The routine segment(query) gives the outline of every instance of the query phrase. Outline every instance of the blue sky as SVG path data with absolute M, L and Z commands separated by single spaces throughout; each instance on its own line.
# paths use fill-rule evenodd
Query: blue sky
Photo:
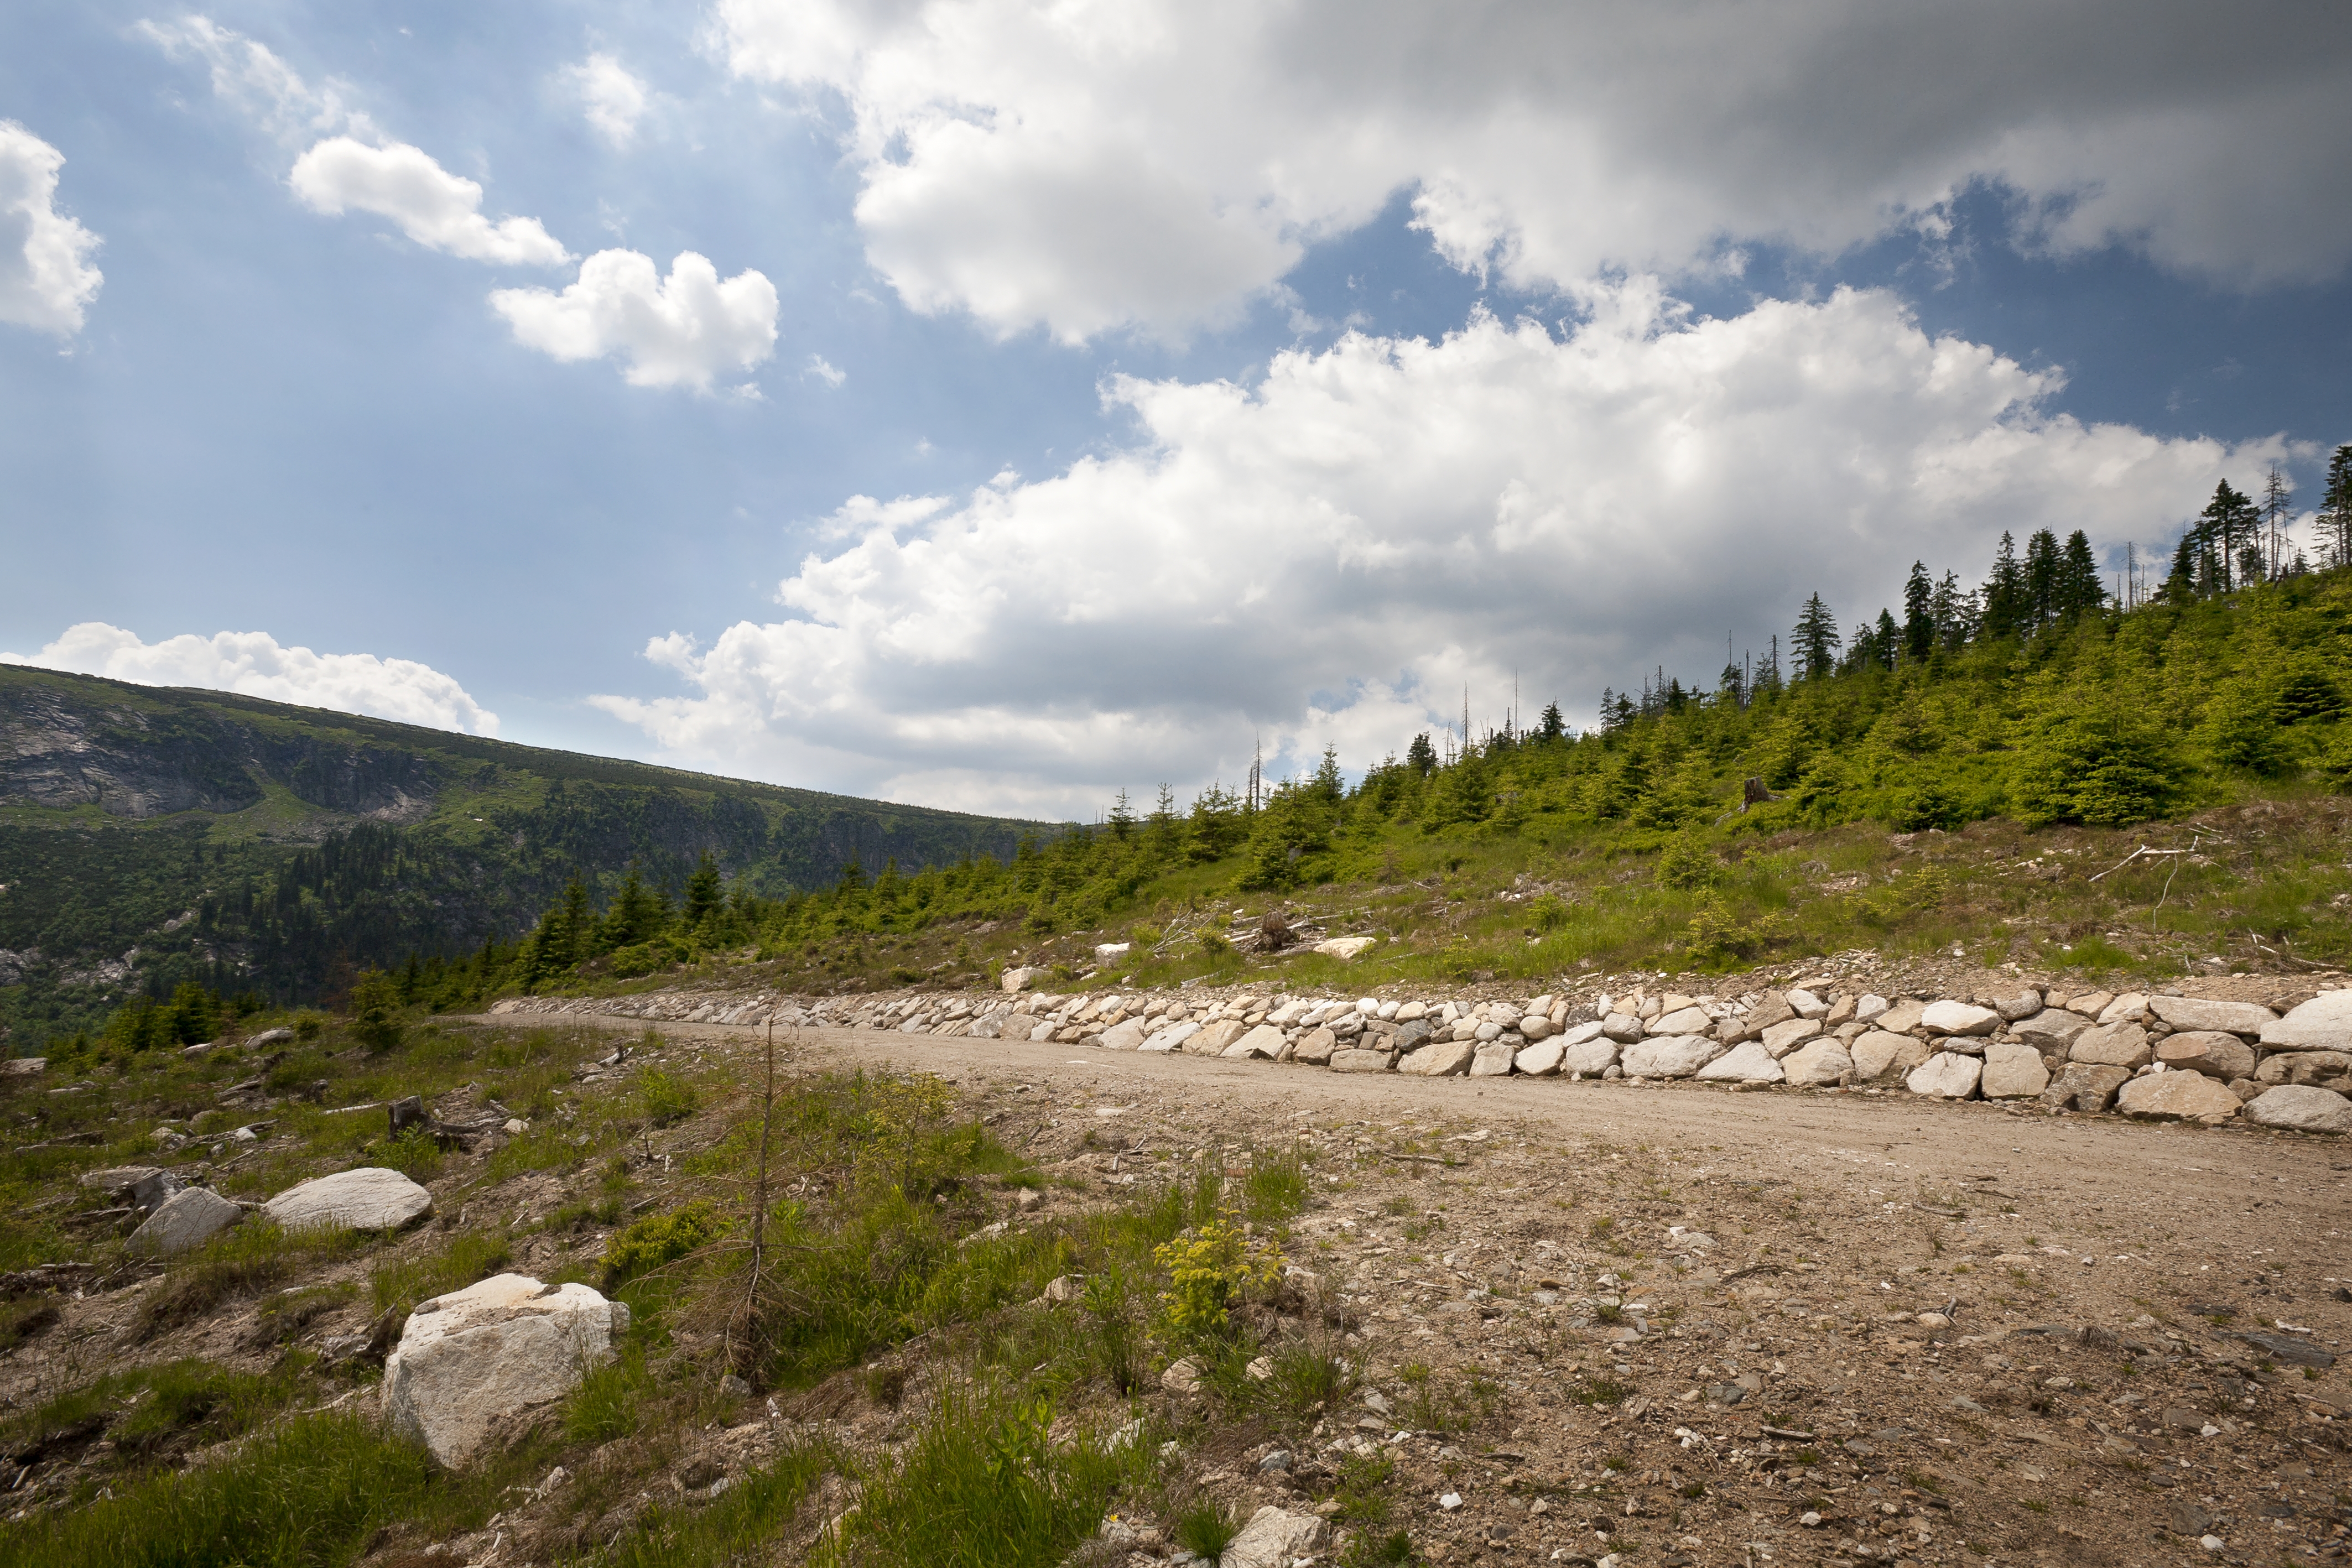
M 1913 556 L 1979 578 L 2000 529 L 2085 527 L 2105 553 L 2165 546 L 2220 476 L 2251 486 L 2279 462 L 2311 506 L 2325 451 L 2352 437 L 2352 183 L 2344 171 L 2352 30 L 2340 8 L 2067 7 L 1790 4 L 1573 14 L 1549 7 L 722 2 L 695 7 L 17 4 L 0 16 L 0 650 L 132 678 L 205 684 L 790 782 L 980 809 L 1089 815 L 1114 789 L 1230 779 L 1262 742 L 1285 768 L 1335 744 L 1352 770 L 1472 700 L 1480 723 L 1556 695 L 1574 715 L 1651 665 L 1710 677 L 1726 637 L 1759 648 L 1815 587 L 1850 621 L 1894 597 Z M 719 295 L 658 294 L 682 252 L 708 258 Z

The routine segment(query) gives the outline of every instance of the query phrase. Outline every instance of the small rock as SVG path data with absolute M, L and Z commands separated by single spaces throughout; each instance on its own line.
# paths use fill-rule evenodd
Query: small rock
M 2047 1089 L 2051 1075 L 2039 1051 L 2024 1043 L 1994 1041 L 1987 1045 L 1979 1087 L 1985 1099 L 2015 1099 L 2038 1097 Z
M 2218 1031 L 2191 1030 L 2173 1033 L 2156 1043 L 2155 1057 L 2169 1069 L 2192 1071 L 2225 1082 L 2253 1076 L 2256 1065 L 2254 1051 L 2234 1034 Z
M 1903 1033 L 1874 1030 L 1859 1036 L 1849 1049 L 1856 1078 L 1864 1082 L 1886 1082 L 1903 1079 L 1927 1061 L 1933 1052 L 1927 1043 Z
M 237 1204 L 203 1187 L 191 1187 L 168 1197 L 128 1239 L 127 1248 L 133 1255 L 170 1257 L 193 1249 L 240 1221 L 245 1212 Z
M 1274 1373 L 1274 1365 L 1269 1356 L 1261 1355 L 1248 1363 L 1244 1368 L 1245 1375 L 1254 1380 L 1262 1382 L 1270 1380 Z
M 1162 1375 L 1160 1381 L 1164 1391 L 1181 1396 L 1189 1396 L 1198 1392 L 1200 1385 L 1200 1371 L 1196 1363 L 1189 1357 L 1173 1362 Z
M 1433 1077 L 1458 1076 L 1467 1074 L 1479 1049 L 1469 1040 L 1432 1041 L 1402 1059 L 1396 1068 L 1400 1073 Z
M 1314 1555 L 1324 1542 L 1328 1525 L 1323 1519 L 1314 1513 L 1295 1513 L 1269 1505 L 1258 1510 L 1227 1545 L 1219 1559 L 1220 1568 L 1289 1568 L 1295 1559 Z
M 2120 1087 L 2133 1076 L 2127 1069 L 2076 1061 L 2062 1067 L 2042 1096 L 2042 1103 L 2054 1109 L 2071 1109 L 2085 1112 L 2105 1112 L 2112 1104 Z
M 2282 1021 L 2272 1009 L 2256 1004 L 2161 996 L 2149 998 L 2148 1009 L 2177 1031 L 2219 1031 L 2258 1037 L 2267 1027 Z

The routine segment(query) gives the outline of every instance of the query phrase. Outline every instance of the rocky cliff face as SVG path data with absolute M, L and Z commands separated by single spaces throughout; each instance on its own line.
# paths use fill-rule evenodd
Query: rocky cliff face
M 0 676 L 0 800 L 56 809 L 95 806 L 112 816 L 141 820 L 184 811 L 236 812 L 262 802 L 267 781 L 281 785 L 307 804 L 334 814 L 399 822 L 418 821 L 428 812 L 439 781 L 434 763 L 409 751 L 324 733 L 288 733 L 209 705 L 175 706 L 101 683 L 28 679 L 10 671 Z

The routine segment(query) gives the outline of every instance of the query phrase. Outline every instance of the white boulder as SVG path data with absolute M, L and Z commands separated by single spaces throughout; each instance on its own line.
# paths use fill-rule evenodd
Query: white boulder
M 1833 1037 L 1824 1037 L 1801 1047 L 1779 1061 L 1786 1083 L 1800 1087 L 1833 1085 L 1855 1068 L 1847 1048 Z
M 194 1249 L 243 1218 L 244 1210 L 236 1203 L 203 1187 L 191 1187 L 177 1191 L 163 1202 L 134 1231 L 125 1245 L 133 1255 L 169 1257 Z
M 1695 1076 L 1701 1081 L 1768 1083 L 1783 1082 L 1783 1070 L 1764 1044 L 1758 1041 L 1747 1041 L 1697 1069 Z
M 2352 1133 L 2352 1101 L 2335 1092 L 2312 1086 L 2286 1084 L 2270 1088 L 2244 1104 L 2242 1114 L 2249 1121 L 2263 1126 L 2290 1130 L 2339 1134 Z
M 1933 1033 L 1949 1036 L 1979 1036 L 1990 1034 L 2001 1022 L 2000 1014 L 1994 1009 L 1948 999 L 1929 1003 L 1923 1010 L 1921 1022 Z
M 2260 1043 L 2273 1050 L 2316 1050 L 2352 1051 L 2352 988 L 2322 993 L 2290 1010 L 2282 1018 L 2261 1026 Z
M 1906 1087 L 1912 1093 L 1923 1096 L 1951 1099 L 1972 1099 L 1978 1090 L 1983 1067 L 1982 1060 L 1973 1056 L 1946 1051 L 1936 1053 L 1907 1075 Z
M 400 1172 L 380 1167 L 361 1167 L 303 1182 L 269 1199 L 264 1210 L 287 1231 L 328 1228 L 370 1230 L 396 1230 L 429 1215 L 434 1207 L 430 1192 Z
M 1625 1076 L 1651 1078 L 1688 1078 L 1728 1050 L 1723 1043 L 1700 1035 L 1658 1037 L 1626 1045 L 1621 1052 L 1620 1065 Z
M 1288 1568 L 1299 1559 L 1315 1556 L 1325 1540 L 1326 1521 L 1314 1513 L 1292 1512 L 1270 1505 L 1260 1508 L 1226 1546 L 1217 1562 L 1217 1568 Z
M 588 1369 L 611 1358 L 613 1338 L 627 1327 L 628 1308 L 582 1284 L 547 1285 L 525 1275 L 501 1274 L 417 1306 L 384 1366 L 383 1406 L 396 1431 L 420 1441 L 441 1465 L 459 1469 L 481 1448 L 499 1420 L 554 1402 L 572 1391 Z

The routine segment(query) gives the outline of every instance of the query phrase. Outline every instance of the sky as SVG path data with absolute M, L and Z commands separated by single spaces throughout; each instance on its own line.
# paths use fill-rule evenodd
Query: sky
M 1760 0 L 1594 5 L 1365 0 L 717 0 L 712 5 L 16 2 L 0 9 L 0 659 L 252 695 L 812 788 L 990 812 L 1090 821 L 1113 798 L 1308 768 L 1328 745 L 1351 774 L 1470 712 L 1479 731 L 1557 700 L 1573 724 L 1655 668 L 1710 686 L 1727 649 L 1761 652 L 1817 591 L 1849 628 L 1898 600 L 1911 561 L 1980 581 L 2001 532 L 2084 529 L 2108 570 L 2169 548 L 2219 483 L 2289 482 L 2306 543 L 2326 457 L 2352 427 L 2352 12 L 2329 0 L 2220 6 L 2160 0 Z

